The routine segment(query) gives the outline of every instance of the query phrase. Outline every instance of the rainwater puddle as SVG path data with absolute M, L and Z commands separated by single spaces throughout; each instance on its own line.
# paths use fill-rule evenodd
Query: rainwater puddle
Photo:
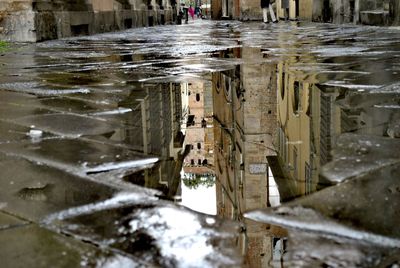
M 400 188 L 397 182 L 399 165 L 400 102 L 398 65 L 400 33 L 393 30 L 365 27 L 289 22 L 267 25 L 255 22 L 203 21 L 187 25 L 155 27 L 40 43 L 20 48 L 26 53 L 8 53 L 1 59 L 0 104 L 0 150 L 2 211 L 42 225 L 58 234 L 67 233 L 75 241 L 86 241 L 114 254 L 103 263 L 125 263 L 166 267 L 218 267 L 239 266 L 243 263 L 252 267 L 311 267 L 318 266 L 341 267 L 397 267 L 399 253 L 398 213 Z M 93 262 L 82 250 L 82 264 Z

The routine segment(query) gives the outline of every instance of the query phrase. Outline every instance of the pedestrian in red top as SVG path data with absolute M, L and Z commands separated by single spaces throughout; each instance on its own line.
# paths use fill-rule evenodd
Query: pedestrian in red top
M 192 18 L 193 21 L 194 19 L 194 13 L 195 13 L 193 8 L 190 4 L 189 10 L 188 11 L 190 15 Z

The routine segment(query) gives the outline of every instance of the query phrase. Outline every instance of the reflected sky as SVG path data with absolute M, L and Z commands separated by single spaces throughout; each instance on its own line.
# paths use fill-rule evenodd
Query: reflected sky
M 191 189 L 182 184 L 182 200 L 181 204 L 193 210 L 207 214 L 214 215 L 217 213 L 216 208 L 216 192 L 215 185 L 211 187 L 200 186 L 196 189 Z

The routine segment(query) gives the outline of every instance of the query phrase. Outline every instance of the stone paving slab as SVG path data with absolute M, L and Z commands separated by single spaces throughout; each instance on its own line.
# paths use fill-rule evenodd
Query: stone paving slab
M 27 94 L 1 90 L 1 84 L 0 87 L 0 120 L 6 120 L 10 121 L 20 117 L 26 116 L 34 114 L 40 115 L 41 114 L 46 114 L 53 113 L 48 109 L 40 104 L 40 100 L 39 100 L 34 96 Z
M 102 248 L 112 248 L 122 251 L 143 261 L 147 267 L 240 267 L 240 257 L 234 248 L 238 225 L 231 222 L 221 220 L 213 216 L 199 214 L 182 207 L 176 206 L 171 203 L 153 199 L 147 199 L 131 193 L 122 193 L 108 200 L 66 210 L 48 216 L 42 223 L 47 227 L 93 243 Z
M 117 105 L 115 104 L 113 105 L 101 103 L 94 101 L 87 101 L 82 99 L 75 96 L 56 96 L 58 97 L 45 98 L 40 100 L 41 104 L 49 109 L 53 109 L 61 112 L 65 112 L 77 114 L 88 114 L 111 109 Z
M 339 139 L 333 154 L 333 161 L 324 167 L 324 175 L 337 184 L 314 193 L 283 204 L 275 208 L 261 209 L 250 211 L 245 214 L 247 218 L 266 223 L 275 224 L 289 229 L 290 244 L 288 249 L 287 264 L 294 267 L 320 267 L 328 264 L 332 267 L 392 267 L 400 262 L 400 219 L 399 215 L 400 199 L 400 184 L 399 180 L 400 168 L 398 153 L 398 141 L 393 139 L 362 135 L 348 134 L 343 134 Z
M 35 142 L 27 141 L 15 143 L 8 143 L 0 144 L 0 152 L 10 155 L 27 159 L 34 162 L 38 162 L 70 172 L 79 175 L 85 175 L 90 173 L 103 172 L 122 168 L 127 169 L 157 162 L 158 158 L 144 155 L 123 147 L 116 146 L 104 143 L 89 140 L 79 139 L 53 138 L 55 139 L 49 139 L 39 140 Z
M 7 156 L 0 154 L 0 170 L 2 170 L 0 178 L 0 201 L 3 210 L 23 218 L 35 221 L 39 221 L 43 217 L 49 214 L 67 208 L 105 199 L 111 197 L 117 190 L 109 186 L 78 177 L 57 169 L 25 160 Z
M 8 268 L 20 268 L 33 267 L 37 268 L 60 267 L 109 267 L 109 265 L 117 265 L 115 267 L 138 267 L 138 262 L 117 253 L 102 250 L 87 243 L 49 231 L 34 224 L 4 230 L 0 230 L 0 240 L 1 248 L 0 253 L 1 267 Z
M 0 144 L 15 142 L 24 142 L 31 140 L 31 137 L 28 136 L 31 129 L 30 127 L 21 126 L 10 122 L 6 122 L 2 121 L 0 125 Z M 41 136 L 46 137 L 49 135 L 45 133 Z
M 25 221 L 3 212 L 1 210 L 2 207 L 6 206 L 6 203 L 0 203 L 0 230 L 6 229 L 11 227 L 24 225 L 29 223 Z
M 327 164 L 322 169 L 322 176 L 329 180 L 330 182 L 337 183 L 358 177 L 364 177 L 375 170 L 385 168 L 400 163 L 400 140 L 384 137 L 376 137 L 368 135 L 342 134 L 338 139 L 335 147 L 332 152 L 333 160 Z
M 74 137 L 72 138 L 88 135 L 100 135 L 104 134 L 113 133 L 116 127 L 116 126 L 111 123 L 100 120 L 90 117 L 83 116 L 71 114 L 48 114 L 46 115 L 33 115 L 19 118 L 15 120 L 19 124 L 27 126 L 34 126 L 42 130 L 47 131 L 61 136 Z

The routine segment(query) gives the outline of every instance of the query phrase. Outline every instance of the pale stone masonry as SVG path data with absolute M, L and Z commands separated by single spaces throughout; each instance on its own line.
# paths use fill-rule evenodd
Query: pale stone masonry
M 212 120 L 210 113 L 206 109 L 207 102 L 206 98 L 212 97 L 205 91 L 211 91 L 211 85 L 207 82 L 195 82 L 188 85 L 189 94 L 188 98 L 189 116 L 194 116 L 193 125 L 186 124 L 181 127 L 185 129 L 185 144 L 190 145 L 192 148 L 189 154 L 184 161 L 185 166 L 197 167 L 208 166 L 213 166 L 214 159 L 213 158 L 213 148 L 214 144 L 213 133 L 211 126 Z M 207 127 L 208 124 L 211 127 Z
M 176 15 L 175 6 L 172 5 L 170 0 L 157 1 L 153 0 L 146 2 L 135 0 L 112 0 L 108 1 L 102 0 L 75 1 L 61 0 L 57 1 L 35 0 L 16 1 L 8 0 L 0 0 L 0 39 L 8 41 L 33 42 L 79 35 L 85 35 L 126 29 L 130 28 L 172 23 Z
M 319 22 L 330 22 L 339 24 L 346 23 L 377 25 L 400 25 L 400 0 L 352 0 L 348 1 L 338 0 L 288 0 L 289 6 L 288 10 L 283 9 L 282 0 L 272 0 L 273 8 L 276 13 L 278 19 L 283 20 L 305 20 Z M 260 5 L 260 0 L 219 0 L 211 2 L 212 8 L 212 18 L 215 19 L 225 18 L 243 20 L 241 21 L 256 20 L 262 21 L 262 11 Z

